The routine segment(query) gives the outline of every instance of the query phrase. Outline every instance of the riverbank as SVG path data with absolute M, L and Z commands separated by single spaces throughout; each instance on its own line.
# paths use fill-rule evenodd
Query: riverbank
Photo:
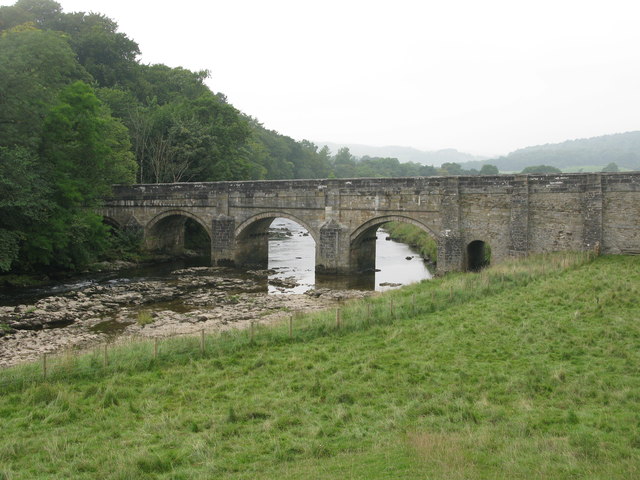
M 431 265 L 435 266 L 437 259 L 437 246 L 436 241 L 421 229 L 409 223 L 397 222 L 388 222 L 383 227 L 391 239 L 400 242 L 404 243 L 417 250 L 420 256 Z
M 292 312 L 309 312 L 327 308 L 348 298 L 359 298 L 370 294 L 354 290 L 343 291 L 323 290 L 312 290 L 304 294 L 268 295 L 266 287 L 268 271 L 252 271 L 237 279 L 232 270 L 219 267 L 196 267 L 173 271 L 168 280 L 127 282 L 122 284 L 88 285 L 60 295 L 50 295 L 31 304 L 0 307 L 0 368 L 40 359 L 44 353 L 51 354 L 67 350 L 85 350 L 99 344 L 125 342 L 133 338 L 161 338 L 204 331 L 211 332 L 245 328 L 252 322 L 267 324 L 280 320 Z M 294 286 L 294 280 L 273 279 L 281 288 Z

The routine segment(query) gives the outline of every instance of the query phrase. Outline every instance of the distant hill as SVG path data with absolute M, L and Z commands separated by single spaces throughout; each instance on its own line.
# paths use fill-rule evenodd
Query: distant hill
M 578 171 L 582 168 L 586 171 L 599 170 L 609 163 L 614 162 L 623 169 L 640 170 L 640 131 L 600 136 L 586 139 L 569 140 L 561 143 L 540 145 L 528 147 L 514 151 L 505 156 L 488 160 L 484 162 L 472 161 L 461 165 L 465 169 L 478 168 L 484 163 L 489 163 L 498 167 L 499 171 L 513 171 L 518 172 L 527 166 L 540 165 L 550 165 L 564 170 Z
M 386 146 L 380 147 L 357 144 L 344 144 L 328 142 L 316 142 L 317 145 L 322 146 L 327 145 L 333 154 L 336 154 L 340 148 L 348 147 L 352 155 L 359 157 L 365 156 L 388 158 L 396 158 L 401 162 L 414 162 L 426 165 L 440 166 L 442 163 L 453 162 L 457 163 L 474 162 L 478 162 L 483 163 L 482 160 L 489 158 L 461 152 L 454 149 L 446 149 L 434 151 L 423 151 L 412 147 L 392 146 Z

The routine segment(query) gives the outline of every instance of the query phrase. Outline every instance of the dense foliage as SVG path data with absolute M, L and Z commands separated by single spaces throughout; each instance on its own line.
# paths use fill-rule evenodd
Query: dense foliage
M 126 128 L 97 97 L 92 76 L 80 63 L 69 37 L 62 32 L 44 29 L 60 11 L 56 3 L 43 1 L 28 1 L 0 9 L 0 174 L 0 271 L 18 267 L 24 269 L 46 266 L 73 268 L 83 264 L 107 245 L 107 234 L 100 218 L 86 208 L 96 205 L 112 183 L 133 181 L 136 168 Z
M 330 154 L 309 142 L 299 142 L 265 129 L 255 120 L 242 114 L 226 101 L 224 95 L 213 92 L 204 84 L 209 72 L 195 72 L 163 65 L 143 65 L 136 60 L 140 52 L 137 44 L 120 31 L 113 20 L 96 13 L 63 13 L 61 6 L 53 0 L 19 0 L 14 6 L 0 7 L 0 187 L 0 271 L 40 269 L 47 265 L 56 268 L 77 268 L 101 253 L 108 247 L 107 229 L 88 207 L 95 206 L 113 183 L 199 181 L 325 177 L 330 176 Z
M 104 252 L 109 245 L 107 229 L 91 211 L 114 183 L 138 182 L 145 183 L 262 179 L 380 177 L 450 174 L 497 174 L 497 168 L 484 165 L 481 170 L 465 170 L 455 163 L 446 163 L 440 168 L 410 162 L 401 164 L 396 158 L 356 158 L 344 147 L 333 156 L 327 147 L 319 148 L 310 141 L 298 141 L 265 128 L 256 120 L 236 110 L 221 93 L 215 93 L 205 84 L 209 72 L 142 64 L 136 59 L 140 53 L 137 43 L 120 31 L 114 21 L 98 13 L 64 13 L 59 3 L 52 0 L 19 0 L 15 5 L 0 7 L 0 183 L 3 193 L 0 205 L 0 269 L 77 268 Z

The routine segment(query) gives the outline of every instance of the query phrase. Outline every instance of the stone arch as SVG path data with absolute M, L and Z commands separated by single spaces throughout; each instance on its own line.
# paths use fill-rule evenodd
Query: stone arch
M 211 236 L 211 229 L 209 225 L 196 215 L 186 210 L 180 209 L 172 209 L 170 210 L 166 210 L 158 214 L 154 217 L 147 223 L 145 227 L 145 231 L 152 231 L 156 227 L 159 222 L 168 217 L 175 216 L 180 216 L 189 218 L 195 221 L 201 225 L 207 233 Z
M 482 240 L 473 240 L 467 244 L 465 252 L 465 266 L 467 271 L 474 271 L 476 272 L 488 266 L 491 261 L 491 249 L 489 244 Z
M 350 236 L 349 249 L 349 260 L 352 271 L 363 272 L 375 270 L 376 250 L 376 234 L 377 228 L 381 225 L 392 221 L 408 223 L 414 225 L 427 233 L 438 243 L 438 236 L 431 229 L 421 222 L 410 217 L 399 215 L 387 215 L 368 220 L 353 231 Z
M 253 266 L 262 268 L 266 268 L 268 264 L 269 242 L 269 227 L 275 218 L 286 218 L 298 224 L 307 230 L 313 239 L 317 250 L 317 233 L 304 221 L 291 214 L 280 211 L 267 211 L 250 217 L 237 226 L 234 233 L 235 239 L 234 260 L 234 264 L 238 266 Z
M 151 219 L 146 225 L 144 229 L 145 247 L 150 250 L 158 250 L 173 253 L 182 253 L 184 250 L 185 228 L 185 224 L 188 218 L 201 226 L 211 241 L 211 230 L 201 218 L 186 210 L 180 209 L 173 209 L 163 211 Z
M 108 216 L 102 216 L 102 222 L 106 225 L 116 230 L 120 230 L 124 227 L 123 226 L 122 224 L 112 217 Z

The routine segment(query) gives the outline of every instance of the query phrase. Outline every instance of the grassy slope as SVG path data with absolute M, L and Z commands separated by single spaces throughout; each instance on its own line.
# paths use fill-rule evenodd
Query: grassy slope
M 423 478 L 427 479 L 500 478 L 638 478 L 640 474 L 640 332 L 639 317 L 640 257 L 608 257 L 563 269 L 567 261 L 548 263 L 533 260 L 524 265 L 504 266 L 476 275 L 454 275 L 397 291 L 374 301 L 371 324 L 361 321 L 367 309 L 360 303 L 343 309 L 343 328 L 336 333 L 330 317 L 304 329 L 300 319 L 296 340 L 288 341 L 285 330 L 258 330 L 256 343 L 249 346 L 244 333 L 213 340 L 204 359 L 185 347 L 190 340 L 163 345 L 160 360 L 149 360 L 149 346 L 132 347 L 113 357 L 112 366 L 103 371 L 95 359 L 84 359 L 95 364 L 91 374 L 81 373 L 43 383 L 22 387 L 6 383 L 0 399 L 0 478 L 289 478 Z M 29 376 L 31 367 L 0 372 L 0 381 Z M 389 320 L 389 297 L 393 298 L 396 320 Z

